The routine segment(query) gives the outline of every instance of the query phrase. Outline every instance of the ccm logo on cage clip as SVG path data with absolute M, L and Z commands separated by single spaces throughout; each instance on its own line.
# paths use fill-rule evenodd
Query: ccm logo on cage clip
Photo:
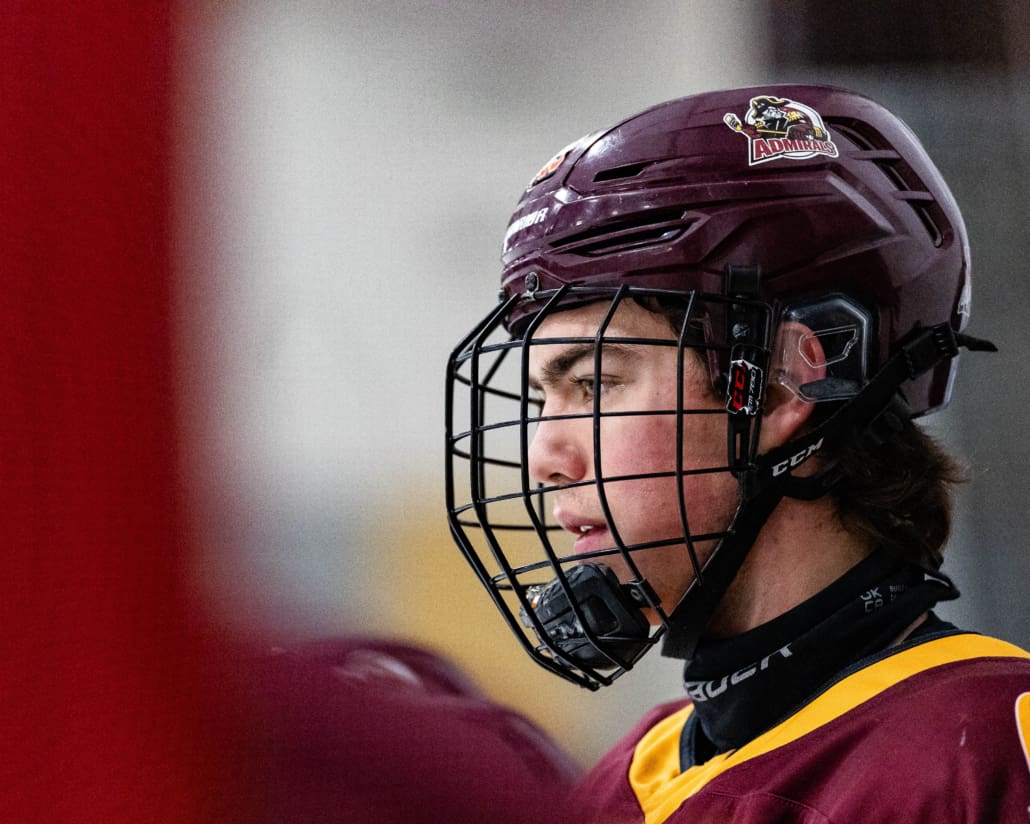
M 788 459 L 774 465 L 772 471 L 774 477 L 782 474 L 790 468 L 794 468 L 802 463 L 819 449 L 823 445 L 823 440 L 821 437 L 819 440 L 794 455 Z

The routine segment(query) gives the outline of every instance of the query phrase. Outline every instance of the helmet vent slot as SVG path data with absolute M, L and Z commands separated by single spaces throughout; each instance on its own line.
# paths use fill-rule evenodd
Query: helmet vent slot
M 909 191 L 912 189 L 898 170 L 896 164 L 897 157 L 895 154 L 894 158 L 888 159 L 879 159 L 874 161 L 876 165 L 880 170 L 892 183 L 898 191 Z
M 931 193 L 927 191 L 924 183 L 909 166 L 899 156 L 895 155 L 888 159 L 875 159 L 875 164 L 897 189 L 896 196 L 910 205 L 926 229 L 934 246 L 941 247 L 945 235 L 941 225 L 946 225 L 946 218 Z
M 943 244 L 947 219 L 942 210 L 931 193 L 926 189 L 925 185 L 907 163 L 898 156 L 896 159 L 876 161 L 876 165 L 886 177 L 891 180 L 897 189 L 896 196 L 907 203 L 914 211 L 926 230 L 934 246 L 939 248 Z
M 844 137 L 854 144 L 859 150 L 854 158 L 872 162 L 889 181 L 895 189 L 898 197 L 908 203 L 922 223 L 935 247 L 942 247 L 949 223 L 943 211 L 918 175 L 896 150 L 877 132 L 866 125 L 854 121 L 826 119 L 826 123 L 832 126 L 832 132 Z
M 682 209 L 657 209 L 635 215 L 631 218 L 609 223 L 566 237 L 551 244 L 552 248 L 564 252 L 588 256 L 598 256 L 668 242 L 684 232 L 694 221 L 684 216 Z
M 909 200 L 909 202 L 926 229 L 934 246 L 938 248 L 942 246 L 944 241 L 944 235 L 940 221 L 944 219 L 943 212 L 934 200 L 927 201 Z
M 637 162 L 603 170 L 594 175 L 593 181 L 596 183 L 630 178 L 638 175 L 648 166 L 652 164 L 649 162 Z
M 846 138 L 862 151 L 873 150 L 883 147 L 882 137 L 879 143 L 875 142 L 877 135 L 866 135 L 854 127 L 862 124 L 847 120 L 838 120 L 828 117 L 824 121 L 827 126 L 832 126 L 831 136 L 838 135 Z

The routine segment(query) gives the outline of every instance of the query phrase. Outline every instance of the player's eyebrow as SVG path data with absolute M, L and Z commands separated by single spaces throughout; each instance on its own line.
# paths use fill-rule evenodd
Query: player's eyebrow
M 597 346 L 593 341 L 577 344 L 572 344 L 541 364 L 536 373 L 529 378 L 529 386 L 538 391 L 546 387 L 557 385 L 578 364 L 585 358 L 593 359 Z M 639 354 L 633 351 L 631 347 L 614 343 L 602 343 L 600 347 L 603 356 L 633 357 Z

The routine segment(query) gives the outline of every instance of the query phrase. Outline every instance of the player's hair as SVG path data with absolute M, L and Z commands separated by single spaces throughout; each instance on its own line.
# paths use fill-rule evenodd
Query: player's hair
M 881 444 L 867 443 L 857 436 L 839 447 L 836 456 L 843 471 L 843 479 L 831 493 L 835 500 L 839 519 L 848 531 L 863 538 L 871 546 L 881 546 L 928 569 L 939 569 L 943 561 L 943 548 L 950 534 L 952 519 L 952 493 L 955 485 L 965 480 L 966 470 L 914 421 L 906 420 L 898 433 Z

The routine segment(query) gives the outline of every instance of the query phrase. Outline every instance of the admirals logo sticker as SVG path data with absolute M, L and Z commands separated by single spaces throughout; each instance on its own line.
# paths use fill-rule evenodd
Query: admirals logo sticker
M 749 165 L 753 166 L 778 159 L 801 160 L 821 155 L 832 157 L 838 157 L 838 150 L 823 122 L 822 117 L 813 109 L 801 103 L 784 98 L 765 95 L 750 99 L 750 106 L 742 121 L 735 113 L 726 113 L 723 118 L 728 127 L 747 138 L 749 150 Z

